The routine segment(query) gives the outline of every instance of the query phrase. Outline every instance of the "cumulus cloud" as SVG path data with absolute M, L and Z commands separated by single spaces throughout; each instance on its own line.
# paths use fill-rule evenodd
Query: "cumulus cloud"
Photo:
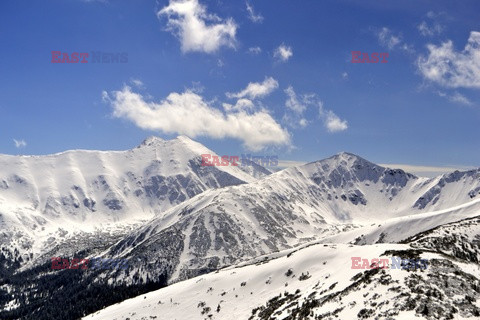
M 168 20 L 167 25 L 167 30 L 171 32 L 180 39 L 182 52 L 196 51 L 200 52 L 211 53 L 216 51 L 222 46 L 235 47 L 236 39 L 235 37 L 237 28 L 235 22 L 231 19 L 224 20 L 215 15 L 207 13 L 205 6 L 201 5 L 197 0 L 170 0 L 169 5 L 160 10 L 156 16 L 166 16 Z
M 254 103 L 251 100 L 242 98 L 242 99 L 237 100 L 236 104 L 234 105 L 226 103 L 224 103 L 222 104 L 225 111 L 230 112 L 228 111 L 248 110 L 253 110 L 255 107 Z
M 231 110 L 223 112 L 214 107 L 201 96 L 189 90 L 182 93 L 171 93 L 163 100 L 158 103 L 146 100 L 143 96 L 132 91 L 130 87 L 125 86 L 121 91 L 103 92 L 104 100 L 111 104 L 114 117 L 129 120 L 141 129 L 159 131 L 168 134 L 182 134 L 194 138 L 198 136 L 207 136 L 214 139 L 233 138 L 241 140 L 245 147 L 253 151 L 257 151 L 267 146 L 279 146 L 290 145 L 290 134 L 279 125 L 265 109 L 249 112 L 243 110 L 235 111 Z
M 237 93 L 226 93 L 227 98 L 248 98 L 252 99 L 261 98 L 269 94 L 278 88 L 278 82 L 271 77 L 267 77 L 262 83 L 258 83 L 250 82 L 245 89 Z
M 26 147 L 27 144 L 26 141 L 22 139 L 20 140 L 13 139 L 14 143 L 16 148 L 22 148 Z
M 293 52 L 291 47 L 283 44 L 276 49 L 274 53 L 274 57 L 278 60 L 282 62 L 284 62 L 288 61 L 291 56 L 293 56 Z
M 428 43 L 427 48 L 429 52 L 428 56 L 420 56 L 417 61 L 418 70 L 424 78 L 445 87 L 456 88 L 462 87 L 469 88 L 480 88 L 480 32 L 471 31 L 468 41 L 463 51 L 459 52 L 454 49 L 451 39 L 438 46 Z
M 257 55 L 261 53 L 262 51 L 262 49 L 261 48 L 257 46 L 258 47 L 251 47 L 248 49 L 248 53 L 253 55 Z
M 261 14 L 259 14 L 255 13 L 253 6 L 248 2 L 246 2 L 246 6 L 248 14 L 248 18 L 253 22 L 255 23 L 259 23 L 263 22 L 264 18 Z

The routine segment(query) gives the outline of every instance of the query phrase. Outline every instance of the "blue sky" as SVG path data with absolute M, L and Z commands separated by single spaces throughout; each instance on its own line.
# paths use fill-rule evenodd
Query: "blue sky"
M 71 149 L 123 150 L 137 146 L 146 136 L 155 135 L 168 139 L 184 133 L 220 154 L 276 154 L 281 159 L 300 161 L 318 160 L 342 151 L 353 152 L 377 163 L 397 163 L 430 166 L 480 166 L 480 22 L 478 15 L 480 4 L 476 1 L 361 1 L 195 1 L 83 1 L 79 0 L 37 1 L 0 1 L 0 154 L 49 154 Z M 128 62 L 94 63 L 90 56 L 88 63 L 52 63 L 52 50 L 70 54 L 77 53 L 127 54 Z M 388 53 L 387 63 L 352 63 L 352 51 Z

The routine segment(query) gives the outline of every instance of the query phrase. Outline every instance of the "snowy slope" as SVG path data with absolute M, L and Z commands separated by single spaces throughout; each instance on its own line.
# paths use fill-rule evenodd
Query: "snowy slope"
M 257 258 L 253 262 L 223 269 L 219 271 L 187 280 L 153 292 L 148 293 L 109 307 L 84 318 L 89 320 L 98 319 L 118 320 L 123 319 L 167 319 L 171 320 L 218 319 L 353 319 L 359 318 L 411 319 L 417 316 L 429 319 L 446 319 L 451 312 L 460 319 L 479 314 L 480 309 L 474 301 L 480 297 L 480 266 L 468 262 L 452 261 L 439 254 L 420 250 L 414 251 L 406 244 L 382 244 L 362 246 L 325 244 L 309 246 L 297 251 L 288 250 L 269 257 Z M 386 258 L 390 260 L 392 256 L 404 258 L 429 259 L 427 270 L 378 269 L 364 270 L 352 269 L 351 257 L 374 258 Z
M 389 219 L 384 221 L 371 224 L 360 228 L 322 239 L 320 243 L 342 243 L 367 244 L 382 243 L 386 242 L 395 243 L 404 241 L 408 238 L 436 227 L 480 215 L 480 198 L 458 206 L 447 209 Z

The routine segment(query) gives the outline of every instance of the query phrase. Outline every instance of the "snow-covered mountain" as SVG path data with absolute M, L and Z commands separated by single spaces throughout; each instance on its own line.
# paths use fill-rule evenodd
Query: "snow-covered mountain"
M 0 155 L 0 222 L 1 228 L 0 247 L 16 248 L 22 253 L 36 254 L 59 243 L 59 240 L 72 237 L 72 233 L 85 232 L 104 232 L 107 228 L 122 229 L 152 218 L 170 208 L 207 190 L 252 182 L 258 177 L 268 174 L 268 170 L 256 170 L 249 167 L 250 173 L 235 166 L 213 167 L 201 166 L 201 154 L 216 154 L 202 145 L 184 136 L 180 136 L 175 139 L 166 141 L 156 137 L 150 137 L 134 149 L 123 151 L 95 151 L 75 150 L 47 156 L 16 156 Z
M 281 171 L 247 184 L 207 191 L 169 210 L 165 214 L 150 221 L 110 248 L 108 255 L 126 257 L 139 262 L 138 269 L 132 270 L 140 277 L 153 278 L 166 273 L 171 281 L 181 280 L 261 255 L 297 246 L 303 243 L 321 239 L 333 242 L 336 236 L 340 242 L 376 243 L 392 238 L 399 241 L 409 236 L 435 226 L 478 214 L 480 200 L 477 196 L 480 184 L 480 171 L 457 172 L 432 179 L 420 178 L 400 170 L 381 167 L 353 154 L 341 153 L 330 158 Z

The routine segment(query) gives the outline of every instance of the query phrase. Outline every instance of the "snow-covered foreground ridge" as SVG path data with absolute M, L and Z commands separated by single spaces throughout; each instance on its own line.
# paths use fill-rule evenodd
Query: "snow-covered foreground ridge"
M 101 319 L 117 320 L 124 319 L 179 319 L 323 319 L 411 319 L 419 317 L 426 319 L 448 319 L 454 315 L 458 319 L 480 317 L 480 308 L 474 301 L 480 297 L 480 267 L 471 261 L 459 260 L 431 250 L 422 250 L 422 245 L 417 244 L 415 249 L 406 244 L 380 244 L 360 246 L 341 244 L 316 244 L 295 250 L 289 250 L 272 255 L 257 258 L 252 261 L 177 283 L 165 288 L 136 297 L 111 306 L 84 318 L 88 320 Z M 360 257 L 368 259 L 400 257 L 406 259 L 424 259 L 429 262 L 427 269 L 380 269 L 360 270 L 352 268 L 351 257 Z M 478 220 L 475 231 L 478 236 Z

